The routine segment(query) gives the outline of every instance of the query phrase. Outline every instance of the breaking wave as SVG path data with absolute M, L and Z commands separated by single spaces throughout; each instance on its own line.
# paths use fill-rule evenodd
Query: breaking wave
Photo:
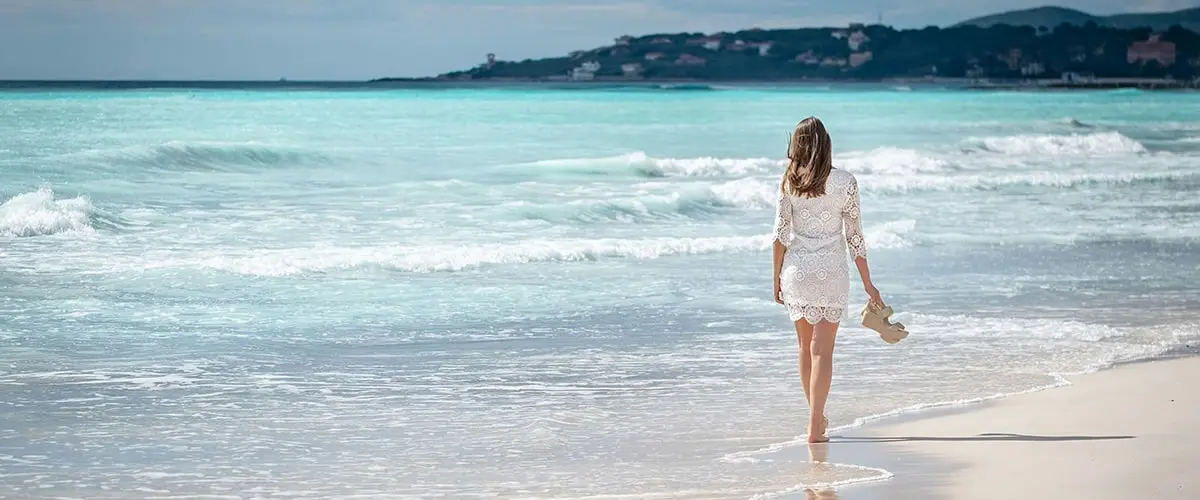
M 33 237 L 75 232 L 90 233 L 98 229 L 114 229 L 124 227 L 128 224 L 118 217 L 104 212 L 95 208 L 86 196 L 56 200 L 53 191 L 48 188 L 42 188 L 36 191 L 16 195 L 0 204 L 0 236 L 17 237 Z
M 992 153 L 1010 156 L 1021 156 L 1033 162 L 1042 157 L 1063 156 L 1082 157 L 1143 154 L 1150 152 L 1143 144 L 1117 132 L 1102 132 L 1089 134 L 1051 135 L 1026 135 L 974 138 L 967 140 L 965 151 L 929 151 L 892 147 L 884 147 L 866 151 L 854 151 L 838 154 L 834 163 L 856 173 L 903 175 L 913 173 L 930 173 L 962 170 L 969 166 L 974 153 Z M 640 151 L 612 157 L 556 159 L 508 166 L 519 169 L 529 168 L 536 174 L 615 175 L 634 175 L 651 178 L 672 177 L 735 177 L 781 173 L 786 164 L 785 160 L 762 157 L 754 158 L 728 158 L 706 157 L 682 158 L 657 158 Z
M 520 201 L 509 204 L 523 219 L 553 222 L 644 222 L 681 219 L 700 219 L 707 218 L 734 210 L 759 210 L 772 208 L 774 204 L 774 185 L 760 180 L 746 178 L 713 185 L 695 185 L 673 186 L 675 190 L 667 193 L 643 194 L 635 196 L 579 199 L 557 204 L 537 204 Z
M 666 237 L 639 239 L 598 238 L 540 239 L 515 242 L 472 245 L 371 246 L 355 247 L 331 246 L 262 250 L 230 249 L 219 255 L 184 260 L 163 256 L 136 266 L 141 269 L 170 268 L 203 268 L 248 275 L 276 277 L 369 268 L 403 272 L 424 273 L 466 271 L 487 266 L 550 263 L 590 262 L 611 259 L 650 260 L 675 256 L 764 252 L 770 248 L 771 234 L 748 236 L 690 237 Z M 910 247 L 903 235 L 912 229 L 911 221 L 868 228 L 865 232 L 869 245 L 876 249 Z
M 1021 186 L 1039 188 L 1051 188 L 1068 189 L 1107 185 L 1142 185 L 1183 181 L 1200 177 L 1200 173 L 1164 171 L 1100 172 L 1041 172 L 999 174 L 946 175 L 880 176 L 863 176 L 860 180 L 864 191 L 903 192 L 926 191 L 982 191 Z
M 873 227 L 864 230 L 869 248 L 906 248 L 912 246 L 912 242 L 906 238 L 906 235 L 912 233 L 916 225 L 916 221 L 911 219 L 905 219 L 886 223 Z
M 846 153 L 835 157 L 835 164 L 855 174 L 905 175 L 919 173 L 941 173 L 960 169 L 948 159 L 939 157 L 930 153 L 911 149 L 886 147 L 867 151 Z
M 654 158 L 643 152 L 636 152 L 623 155 L 599 158 L 586 158 L 547 160 L 524 164 L 516 167 L 528 166 L 549 172 L 599 175 L 626 174 L 652 178 L 667 177 L 731 177 L 780 171 L 784 164 L 782 161 L 765 158 L 721 158 L 709 157 L 687 158 Z
M 251 275 L 279 276 L 365 267 L 376 267 L 397 271 L 424 273 L 467 270 L 489 265 L 595 261 L 607 258 L 655 259 L 669 256 L 758 251 L 769 248 L 770 235 L 697 238 L 658 238 L 635 240 L 605 238 L 593 239 L 534 240 L 508 244 L 490 244 L 471 246 L 365 247 L 354 248 L 334 247 L 257 251 L 247 255 L 234 255 L 208 258 L 199 263 L 201 267 Z
M 1061 135 L 1025 135 L 996 137 L 974 138 L 966 141 L 988 152 L 1021 155 L 1049 155 L 1053 156 L 1074 155 L 1096 156 L 1105 155 L 1140 154 L 1148 152 L 1147 148 L 1137 141 L 1117 132 L 1100 132 L 1102 133 Z

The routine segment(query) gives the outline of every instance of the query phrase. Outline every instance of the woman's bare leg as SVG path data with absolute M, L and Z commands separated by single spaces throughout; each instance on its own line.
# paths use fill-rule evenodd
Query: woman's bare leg
M 809 386 L 810 418 L 808 442 L 822 442 L 828 440 L 825 436 L 824 410 L 831 386 L 833 367 L 833 357 L 834 341 L 840 323 L 821 321 L 813 329 L 812 341 L 810 345 L 811 359 L 811 376 Z
M 812 357 L 810 347 L 811 346 L 814 326 L 804 319 L 801 319 L 795 322 L 795 328 L 797 336 L 799 348 L 799 370 L 806 401 L 811 409 L 810 389 L 811 379 Z

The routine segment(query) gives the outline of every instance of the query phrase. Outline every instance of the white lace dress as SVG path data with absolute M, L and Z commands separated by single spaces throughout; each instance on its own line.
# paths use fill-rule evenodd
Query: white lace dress
M 787 247 L 780 275 L 781 297 L 793 322 L 804 319 L 813 325 L 821 321 L 839 322 L 844 316 L 848 301 L 849 279 L 847 246 L 854 257 L 866 257 L 867 250 L 861 227 L 859 190 L 855 177 L 849 172 L 834 168 L 827 179 L 825 195 L 811 198 L 785 194 L 779 189 L 773 237 Z

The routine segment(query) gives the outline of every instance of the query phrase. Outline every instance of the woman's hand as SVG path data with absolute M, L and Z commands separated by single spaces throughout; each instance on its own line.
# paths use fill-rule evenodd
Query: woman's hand
M 775 301 L 779 304 L 785 304 L 781 296 L 781 282 L 777 277 L 774 281 L 773 289 L 774 291 L 774 297 Z
M 871 283 L 869 282 L 864 284 L 865 291 L 868 296 L 870 301 L 876 304 L 881 307 L 886 305 L 883 300 L 878 289 Z

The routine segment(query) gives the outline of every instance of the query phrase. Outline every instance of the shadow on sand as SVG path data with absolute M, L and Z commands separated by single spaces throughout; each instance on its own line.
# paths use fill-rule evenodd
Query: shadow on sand
M 974 436 L 954 437 L 928 436 L 876 436 L 868 437 L 840 436 L 832 437 L 831 442 L 853 443 L 919 442 L 986 442 L 993 441 L 997 442 L 1006 441 L 1039 442 L 1088 441 L 1135 439 L 1135 436 L 1045 436 L 1003 433 L 985 433 Z

